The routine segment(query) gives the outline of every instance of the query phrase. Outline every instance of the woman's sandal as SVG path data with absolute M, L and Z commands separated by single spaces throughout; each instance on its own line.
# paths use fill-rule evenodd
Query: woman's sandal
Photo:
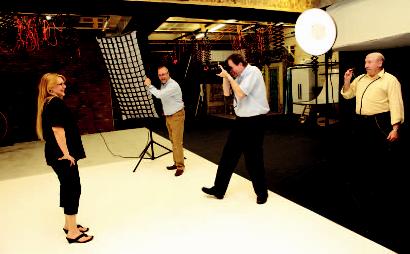
M 66 238 L 68 242 L 68 243 L 72 244 L 70 243 L 85 243 L 90 241 L 94 239 L 92 238 L 95 236 L 92 236 L 88 239 L 84 241 L 78 241 L 83 237 L 87 237 L 88 235 L 84 233 L 81 234 L 77 237 L 74 239 L 66 237 Z
M 85 228 L 84 227 L 79 224 L 77 226 L 78 229 L 79 227 L 81 234 L 82 233 L 88 232 L 89 230 L 89 228 Z M 67 235 L 68 231 L 68 230 L 64 228 L 63 227 L 63 230 Z M 84 228 L 82 231 L 80 228 Z

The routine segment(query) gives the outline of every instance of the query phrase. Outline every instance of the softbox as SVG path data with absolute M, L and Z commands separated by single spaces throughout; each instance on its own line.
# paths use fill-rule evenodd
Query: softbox
M 116 97 L 120 111 L 122 120 L 137 118 L 159 118 L 155 108 L 152 96 L 145 88 L 144 81 L 146 77 L 142 59 L 136 36 L 136 31 L 122 35 L 116 36 L 97 38 L 110 78 L 110 82 Z

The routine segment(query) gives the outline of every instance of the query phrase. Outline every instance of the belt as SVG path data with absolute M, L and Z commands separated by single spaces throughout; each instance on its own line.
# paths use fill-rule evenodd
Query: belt
M 357 117 L 360 119 L 372 119 L 377 115 L 361 115 L 357 114 Z
M 358 120 L 368 121 L 369 120 L 381 120 L 390 119 L 390 111 L 386 112 L 370 115 L 361 115 L 357 114 L 356 116 Z
M 184 108 L 181 109 L 170 115 L 165 115 L 168 116 L 172 116 L 180 112 L 184 111 Z
M 266 114 L 261 114 L 259 115 L 252 116 L 246 117 L 244 117 L 236 116 L 236 120 L 243 121 L 249 120 L 249 121 L 253 120 L 264 119 L 266 118 Z

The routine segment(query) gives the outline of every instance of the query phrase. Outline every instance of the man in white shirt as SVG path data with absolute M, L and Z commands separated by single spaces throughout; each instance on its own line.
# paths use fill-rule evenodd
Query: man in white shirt
M 174 165 L 167 166 L 168 171 L 176 169 L 175 177 L 183 174 L 185 167 L 184 163 L 183 144 L 183 138 L 185 114 L 181 88 L 177 82 L 171 78 L 168 69 L 164 66 L 160 66 L 158 69 L 158 76 L 161 82 L 161 88 L 157 89 L 151 84 L 151 80 L 148 78 L 143 82 L 147 86 L 150 93 L 161 100 L 166 121 L 167 128 L 172 145 Z
M 202 187 L 202 191 L 219 199 L 223 198 L 227 189 L 230 179 L 242 153 L 244 154 L 247 171 L 248 171 L 257 197 L 257 204 L 264 204 L 267 200 L 268 196 L 268 192 L 266 183 L 263 157 L 264 121 L 266 114 L 270 111 L 267 99 L 266 88 L 261 71 L 258 68 L 247 63 L 243 56 L 239 54 L 232 54 L 226 60 L 231 69 L 231 73 L 237 78 L 235 79 L 225 70 L 220 65 L 222 72 L 217 75 L 223 78 L 224 93 L 227 97 L 232 89 L 234 96 L 234 110 L 237 116 L 229 135 L 220 160 L 213 188 Z

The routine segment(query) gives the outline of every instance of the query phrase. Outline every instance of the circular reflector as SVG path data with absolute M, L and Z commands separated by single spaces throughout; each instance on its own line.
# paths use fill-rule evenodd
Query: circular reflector
M 305 11 L 299 16 L 296 22 L 295 29 L 295 34 L 296 40 L 301 48 L 307 53 L 313 55 L 318 56 L 323 54 L 327 52 L 333 45 L 335 41 L 336 37 L 336 27 L 334 22 L 330 15 L 326 11 L 317 8 L 313 8 Z

